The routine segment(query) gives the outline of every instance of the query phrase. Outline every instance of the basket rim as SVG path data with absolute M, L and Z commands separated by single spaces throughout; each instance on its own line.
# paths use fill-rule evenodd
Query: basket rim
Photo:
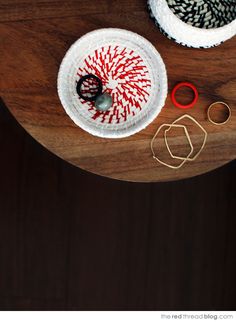
M 209 47 L 217 45 L 235 36 L 236 32 L 236 19 L 229 23 L 223 26 L 215 28 L 210 28 L 208 29 L 204 28 L 200 28 L 184 22 L 171 10 L 166 0 L 147 0 L 148 5 L 154 17 L 166 33 L 176 40 L 178 43 L 182 43 L 184 44 L 189 42 L 182 35 L 182 38 L 179 31 L 181 28 L 190 40 L 190 46 L 202 47 Z M 168 26 L 167 22 L 163 18 L 165 14 L 168 15 L 168 21 L 175 26 Z M 197 38 L 198 36 L 200 40 L 198 45 L 196 40 L 193 38 Z M 158 6 L 161 9 L 157 9 Z
M 167 73 L 165 65 L 163 60 L 161 56 L 157 50 L 152 43 L 142 36 L 134 32 L 125 29 L 117 28 L 102 28 L 93 30 L 85 34 L 79 38 L 70 46 L 61 62 L 58 73 L 57 82 L 57 91 L 62 105 L 67 115 L 71 118 L 74 123 L 84 130 L 93 135 L 98 137 L 115 139 L 120 138 L 124 138 L 135 134 L 141 131 L 154 121 L 155 118 L 157 117 L 165 103 L 168 93 L 168 84 Z M 93 36 L 102 32 L 111 32 L 109 33 L 119 32 L 123 34 L 130 35 L 134 36 L 147 44 L 148 43 L 150 48 L 154 51 L 157 58 L 160 64 L 160 73 L 162 81 L 162 89 L 159 93 L 159 103 L 156 107 L 156 109 L 153 109 L 143 117 L 142 122 L 139 119 L 138 125 L 136 124 L 129 128 L 123 128 L 119 130 L 113 130 L 93 128 L 85 125 L 84 121 L 77 117 L 66 100 L 63 93 L 63 87 L 62 85 L 64 77 L 63 76 L 63 71 L 66 64 L 72 53 L 79 45 L 83 40 L 89 36 Z

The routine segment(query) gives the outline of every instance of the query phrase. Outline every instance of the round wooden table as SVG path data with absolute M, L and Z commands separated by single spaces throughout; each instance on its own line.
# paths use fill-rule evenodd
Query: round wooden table
M 102 0 L 98 1 L 39 1 L 21 0 L 16 2 L 12 0 L 0 8 L 1 30 L 1 96 L 6 105 L 19 122 L 38 142 L 63 159 L 83 169 L 100 175 L 122 180 L 141 182 L 152 182 L 173 180 L 195 176 L 212 170 L 234 159 L 236 154 L 236 39 L 234 38 L 215 48 L 209 49 L 193 49 L 182 47 L 169 40 L 159 32 L 150 18 L 144 0 L 118 1 Z M 160 53 L 167 67 L 169 88 L 169 94 L 175 84 L 181 81 L 189 81 L 195 84 L 200 96 L 197 105 L 186 112 L 196 118 L 208 133 L 207 144 L 203 151 L 196 161 L 187 163 L 179 170 L 170 169 L 156 162 L 152 157 L 150 142 L 158 127 L 164 123 L 170 123 L 185 113 L 174 107 L 169 96 L 161 113 L 151 125 L 136 135 L 123 139 L 104 139 L 93 137 L 75 125 L 66 114 L 60 103 L 57 93 L 57 74 L 62 59 L 71 44 L 84 34 L 92 30 L 106 27 L 114 27 L 127 29 L 138 33 L 151 41 Z M 219 100 L 227 102 L 231 106 L 232 116 L 229 122 L 222 126 L 213 126 L 207 119 L 206 109 L 211 103 Z M 177 131 L 171 139 L 171 146 L 180 150 L 184 149 L 184 136 L 181 131 Z M 196 142 L 202 140 L 202 134 L 197 130 L 193 135 Z

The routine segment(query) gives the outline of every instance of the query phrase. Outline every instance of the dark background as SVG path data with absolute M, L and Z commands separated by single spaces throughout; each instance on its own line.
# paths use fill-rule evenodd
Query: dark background
M 87 173 L 61 160 L 46 150 L 32 139 L 9 113 L 3 103 L 0 107 L 0 146 L 1 150 L 0 171 L 0 310 L 20 309 L 25 310 L 212 310 L 236 310 L 236 304 L 236 161 L 232 162 L 226 166 L 203 176 L 177 182 L 149 184 L 138 184 L 115 181 Z

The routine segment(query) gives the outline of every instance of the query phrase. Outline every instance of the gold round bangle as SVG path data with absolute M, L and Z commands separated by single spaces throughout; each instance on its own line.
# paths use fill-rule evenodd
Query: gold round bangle
M 210 105 L 208 109 L 207 114 L 208 119 L 212 124 L 217 125 L 223 125 L 225 124 L 230 120 L 232 112 L 231 111 L 231 107 L 230 109 L 229 105 L 224 102 L 218 101 L 220 102 L 215 102 Z M 229 114 L 226 120 L 222 122 L 217 122 L 213 121 L 210 115 L 211 110 L 213 106 L 218 105 L 216 104 L 220 104 L 226 106 L 229 112 Z

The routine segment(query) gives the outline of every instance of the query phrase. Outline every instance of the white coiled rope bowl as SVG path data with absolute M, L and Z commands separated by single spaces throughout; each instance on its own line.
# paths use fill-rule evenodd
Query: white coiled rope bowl
M 58 93 L 62 104 L 66 112 L 74 122 L 84 130 L 95 136 L 106 138 L 120 138 L 127 137 L 136 133 L 147 127 L 158 115 L 165 103 L 167 95 L 167 77 L 165 65 L 160 55 L 152 44 L 144 38 L 135 33 L 125 30 L 119 29 L 107 28 L 93 31 L 85 35 L 74 43 L 66 54 L 61 64 L 58 76 Z M 93 102 L 88 102 L 81 99 L 76 92 L 76 86 L 79 79 L 88 74 L 92 74 L 100 78 L 103 84 L 103 92 L 106 92 L 113 97 L 113 107 L 108 111 L 103 113 L 96 110 Z
M 184 46 L 199 48 L 207 48 L 216 46 L 236 35 L 236 0 L 156 0 L 148 0 L 148 6 L 151 16 L 161 31 L 169 38 Z

